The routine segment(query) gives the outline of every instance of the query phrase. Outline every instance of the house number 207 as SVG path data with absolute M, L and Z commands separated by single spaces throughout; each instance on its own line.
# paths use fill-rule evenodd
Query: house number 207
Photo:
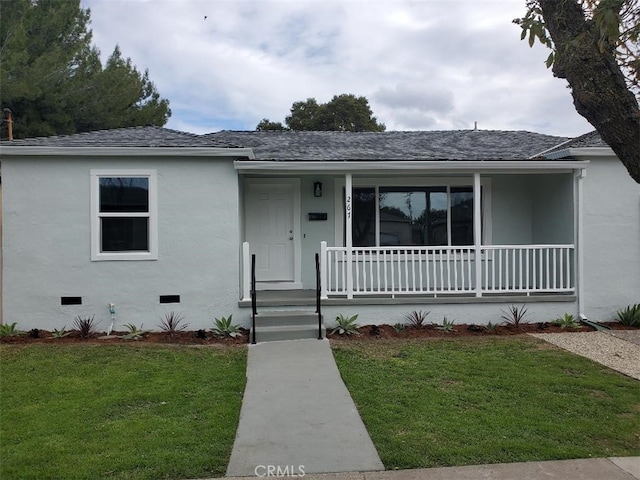
M 351 203 L 351 196 L 346 196 L 346 206 L 345 204 L 346 214 L 348 219 L 351 219 L 351 208 L 352 210 Z

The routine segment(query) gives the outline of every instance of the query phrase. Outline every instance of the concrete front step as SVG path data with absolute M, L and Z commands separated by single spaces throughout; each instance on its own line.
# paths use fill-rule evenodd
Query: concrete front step
M 260 311 L 256 316 L 256 341 L 258 342 L 318 338 L 318 316 L 315 312 L 303 311 Z M 323 323 L 321 329 L 321 337 L 325 338 L 326 330 Z
M 302 326 L 297 326 L 270 326 L 264 327 L 260 326 L 256 326 L 256 341 L 261 342 L 290 340 L 313 339 L 318 339 L 318 327 Z M 326 331 L 323 325 L 322 327 L 321 334 L 322 338 L 326 337 Z
M 285 325 L 297 325 L 301 326 L 318 324 L 318 317 L 317 313 L 308 311 L 258 311 L 256 318 L 256 323 L 262 326 Z

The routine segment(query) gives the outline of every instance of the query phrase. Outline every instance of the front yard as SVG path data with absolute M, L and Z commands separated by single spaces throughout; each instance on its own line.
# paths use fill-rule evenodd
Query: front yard
M 640 455 L 640 383 L 581 357 L 564 352 L 533 337 L 421 338 L 417 339 L 367 338 L 331 341 L 336 361 L 384 464 L 389 469 L 591 457 Z M 224 476 L 238 422 L 245 381 L 247 347 L 240 345 L 195 346 L 139 344 L 42 344 L 0 345 L 0 478 L 41 479 L 176 479 Z M 327 415 L 343 406 L 327 405 Z
M 245 381 L 246 350 L 244 346 L 194 347 L 146 345 L 54 345 L 34 344 L 30 345 L 0 345 L 0 478 L 29 479 L 178 479 L 224 475 L 236 432 Z
M 640 383 L 581 357 L 557 349 L 540 340 L 524 337 L 485 338 L 396 340 L 392 339 L 334 340 L 331 345 L 341 373 L 386 468 L 393 469 L 595 457 L 640 455 Z

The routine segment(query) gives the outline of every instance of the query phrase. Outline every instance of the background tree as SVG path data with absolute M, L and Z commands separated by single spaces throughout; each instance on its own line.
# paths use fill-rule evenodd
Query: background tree
M 80 0 L 2 0 L 0 6 L 0 102 L 3 108 L 10 108 L 14 113 L 14 135 L 18 138 L 74 133 L 98 129 L 143 125 L 164 125 L 170 116 L 169 102 L 160 97 L 147 72 L 140 73 L 129 59 L 123 59 L 117 46 L 103 69 L 99 50 L 91 44 L 90 11 L 80 7 Z
M 294 102 L 290 110 L 290 115 L 285 118 L 286 128 L 279 122 L 272 122 L 265 118 L 257 125 L 256 130 L 279 130 L 286 129 L 296 131 L 339 131 L 362 132 L 368 131 L 375 132 L 385 131 L 386 127 L 383 123 L 378 123 L 365 96 L 357 97 L 351 94 L 335 95 L 327 104 L 318 104 L 315 98 L 309 98 L 305 101 Z
M 280 122 L 270 122 L 267 118 L 263 118 L 258 124 L 255 131 L 282 131 L 289 130 Z
M 77 102 L 80 106 L 76 123 L 79 131 L 115 128 L 125 126 L 156 125 L 160 126 L 166 123 L 170 114 L 167 100 L 162 99 L 149 78 L 148 69 L 143 73 L 139 72 L 129 58 L 123 59 L 120 49 L 117 45 L 108 59 L 104 68 L 85 85 L 85 89 L 78 95 Z
M 640 48 L 638 44 L 640 33 L 640 6 L 638 0 L 528 0 L 526 16 L 513 20 L 523 28 L 522 40 L 528 35 L 530 47 L 538 40 L 552 50 L 547 61 L 547 67 L 553 66 L 553 73 L 555 77 L 566 79 L 570 85 L 576 111 L 590 122 L 620 159 L 633 179 L 640 184 L 640 109 L 638 105 L 640 60 Z
M 290 110 L 290 115 L 285 118 L 285 122 L 288 128 L 295 131 L 320 131 L 324 130 L 320 117 L 321 106 L 317 102 L 315 98 L 309 98 L 305 101 L 294 102 Z

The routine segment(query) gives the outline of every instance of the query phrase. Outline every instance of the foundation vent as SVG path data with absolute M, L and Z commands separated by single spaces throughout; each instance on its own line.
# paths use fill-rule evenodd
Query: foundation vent
M 180 303 L 180 295 L 162 295 L 159 297 L 159 301 L 161 304 L 174 303 Z
M 67 305 L 82 305 L 82 297 L 78 297 L 64 296 L 60 298 L 60 304 L 64 306 Z

